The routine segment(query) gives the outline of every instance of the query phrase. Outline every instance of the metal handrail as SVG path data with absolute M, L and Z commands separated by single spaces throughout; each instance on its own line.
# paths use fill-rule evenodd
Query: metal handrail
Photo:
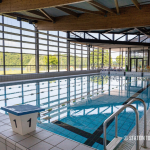
M 143 103 L 144 107 L 144 146 L 142 147 L 146 148 L 147 146 L 146 133 L 147 135 L 147 116 L 146 112 L 147 110 L 145 101 L 139 98 L 135 98 L 133 99 L 126 104 L 131 104 L 136 101 L 139 101 Z
M 116 138 L 118 137 L 117 133 L 118 133 L 117 129 L 118 131 L 118 116 L 125 108 L 129 107 L 133 109 L 136 115 L 136 139 L 137 137 L 136 144 L 136 150 L 139 150 L 139 137 L 138 139 L 139 135 L 139 114 L 136 108 L 133 106 L 129 104 L 127 104 L 125 105 L 118 110 L 118 111 L 114 113 L 108 118 L 107 118 L 103 124 L 103 133 L 104 137 L 103 140 L 104 150 L 107 150 L 106 145 L 107 147 L 106 134 L 106 129 L 107 123 L 115 117 L 115 136 Z

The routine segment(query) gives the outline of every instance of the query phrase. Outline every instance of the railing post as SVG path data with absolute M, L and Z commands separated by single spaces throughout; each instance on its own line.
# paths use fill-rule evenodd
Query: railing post
M 146 104 L 144 104 L 144 148 L 147 148 L 147 142 L 146 138 L 147 130 L 147 117 L 146 110 L 147 112 Z
M 134 98 L 134 99 L 128 102 L 127 104 L 131 104 L 136 101 L 139 101 L 143 103 L 144 107 L 144 146 L 142 147 L 147 148 L 146 133 L 147 135 L 147 116 L 146 111 L 147 113 L 146 103 L 144 102 L 145 101 L 139 98 Z
M 107 123 L 115 117 L 115 126 L 116 132 L 115 137 L 118 138 L 117 134 L 117 130 L 118 126 L 117 127 L 118 123 L 118 116 L 125 108 L 129 107 L 133 109 L 136 115 L 136 150 L 139 150 L 139 114 L 136 108 L 133 106 L 129 104 L 127 104 L 125 105 L 118 110 L 118 111 L 114 113 L 107 119 L 105 121 L 103 124 L 103 137 L 104 135 L 103 140 L 104 150 L 107 150 L 106 145 L 107 147 L 106 133 L 106 129 Z
M 106 150 L 107 141 L 106 140 L 106 124 L 104 124 L 103 129 L 103 140 L 104 150 Z
M 115 137 L 118 138 L 118 116 L 119 115 L 115 116 Z

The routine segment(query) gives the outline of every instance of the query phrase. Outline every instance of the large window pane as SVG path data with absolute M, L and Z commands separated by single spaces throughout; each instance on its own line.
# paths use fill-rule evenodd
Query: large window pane
M 9 65 L 5 66 L 6 74 L 6 75 L 15 74 L 21 74 L 21 66 L 7 66 Z
M 17 53 L 5 53 L 5 65 L 10 65 L 15 66 L 19 65 L 17 66 L 21 65 L 21 54 Z
M 4 75 L 4 73 L 3 66 L 0 66 L 0 75 Z
M 23 66 L 23 74 L 34 73 L 36 73 L 36 67 L 31 65 L 26 65 L 28 66 Z
M 29 54 L 23 54 L 23 64 L 24 66 L 31 65 L 35 65 L 35 55 Z
M 0 75 L 3 75 L 4 74 L 3 69 L 3 54 L 4 53 L 0 52 Z

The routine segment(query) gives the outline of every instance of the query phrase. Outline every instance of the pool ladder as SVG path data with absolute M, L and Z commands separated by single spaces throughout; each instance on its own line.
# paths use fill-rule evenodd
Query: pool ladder
M 138 111 L 135 107 L 131 105 L 133 102 L 138 101 L 142 102 L 144 106 L 144 146 L 142 147 L 146 148 L 147 146 L 146 136 L 147 132 L 147 119 L 146 114 L 147 116 L 146 111 L 147 111 L 146 104 L 143 99 L 138 98 L 134 98 L 125 105 L 118 110 L 118 111 L 114 113 L 108 118 L 107 118 L 103 124 L 103 133 L 104 137 L 103 140 L 104 150 L 113 150 L 119 143 L 122 139 L 121 137 L 118 137 L 118 116 L 125 108 L 129 107 L 133 109 L 136 115 L 136 138 L 137 136 L 136 143 L 136 150 L 139 150 L 139 137 L 138 139 L 139 135 L 139 115 Z M 107 146 L 106 135 L 106 129 L 107 123 L 113 119 L 115 118 L 115 137 Z

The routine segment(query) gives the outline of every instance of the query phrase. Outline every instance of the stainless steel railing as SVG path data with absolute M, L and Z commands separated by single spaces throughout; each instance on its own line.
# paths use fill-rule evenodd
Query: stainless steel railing
M 103 124 L 103 133 L 104 137 L 103 140 L 104 150 L 107 150 L 106 145 L 107 147 L 106 134 L 106 127 L 108 122 L 114 118 L 115 118 L 115 135 L 116 139 L 118 137 L 117 132 L 118 134 L 118 116 L 125 108 L 129 107 L 133 109 L 136 115 L 136 138 L 137 136 L 136 145 L 136 150 L 139 150 L 139 138 L 138 140 L 139 134 L 139 114 L 136 108 L 133 106 L 129 104 L 127 104 L 125 105 L 118 110 L 118 111 L 114 113 L 108 118 L 107 118 Z
M 144 107 L 144 146 L 142 147 L 146 148 L 147 146 L 146 133 L 147 135 L 147 113 L 146 115 L 147 110 L 145 101 L 139 98 L 135 98 L 133 99 L 126 104 L 131 104 L 136 101 L 139 101 L 143 103 Z
M 111 115 L 108 119 L 106 119 L 103 125 L 103 130 L 104 138 L 103 140 L 104 150 L 107 150 L 106 145 L 107 147 L 106 136 L 106 128 L 107 124 L 111 119 L 115 118 L 115 138 L 119 137 L 118 136 L 118 116 L 124 109 L 128 107 L 132 108 L 135 112 L 136 116 L 136 150 L 139 150 L 139 115 L 138 111 L 135 107 L 131 105 L 133 102 L 138 101 L 142 102 L 144 106 L 144 148 L 148 147 L 147 146 L 146 136 L 147 132 L 147 117 L 146 110 L 147 112 L 146 103 L 144 102 L 145 101 L 139 98 L 134 98 L 116 112 Z

